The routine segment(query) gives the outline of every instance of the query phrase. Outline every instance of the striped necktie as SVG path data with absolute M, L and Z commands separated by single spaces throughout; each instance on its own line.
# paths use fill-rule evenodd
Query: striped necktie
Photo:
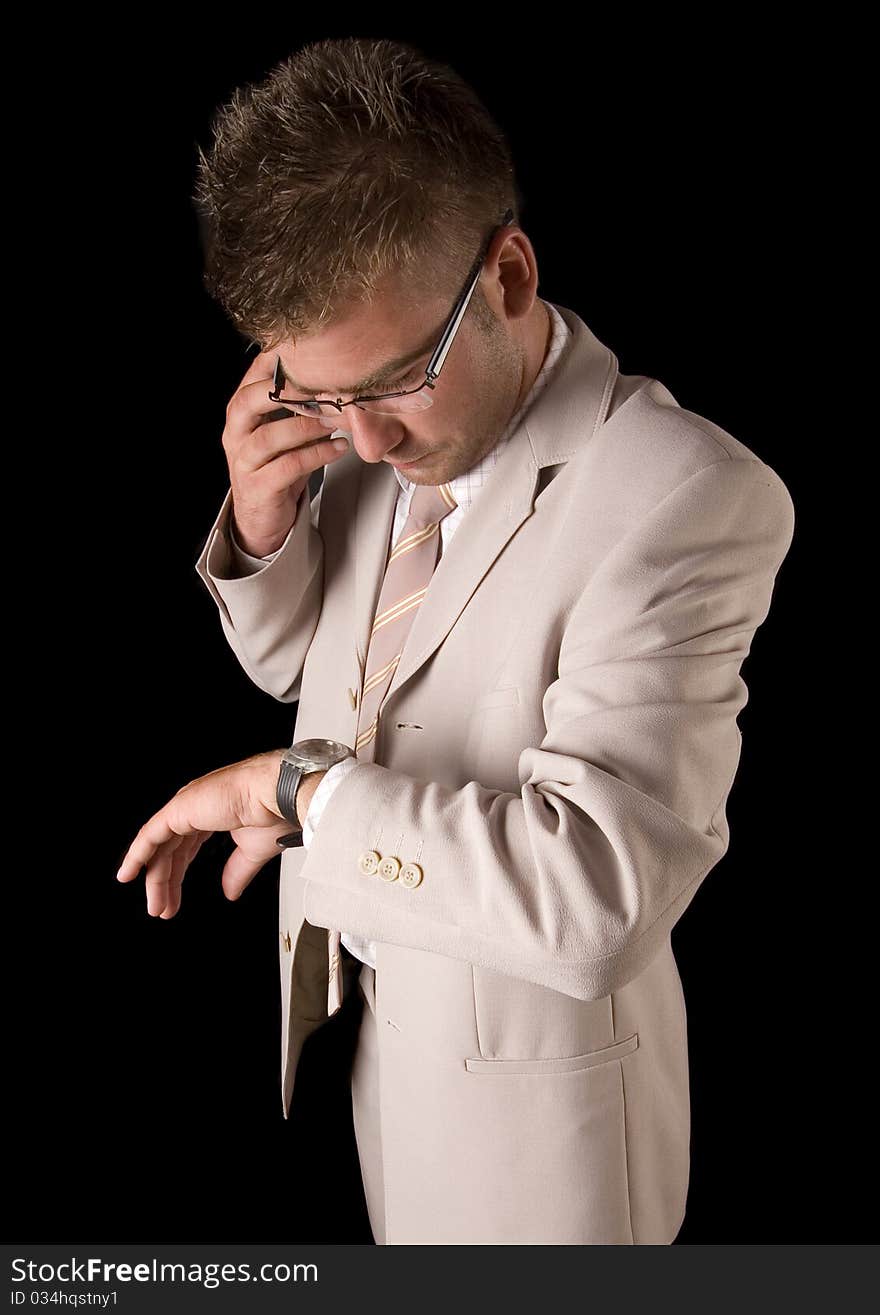
M 389 555 L 369 640 L 355 743 L 355 756 L 362 761 L 374 761 L 381 705 L 401 658 L 406 640 L 418 608 L 424 597 L 441 553 L 440 521 L 457 506 L 449 484 L 436 486 L 416 486 L 411 498 L 408 516 L 397 542 Z M 332 1015 L 341 1006 L 343 991 L 339 931 L 331 929 L 328 937 L 329 969 L 328 1014 Z

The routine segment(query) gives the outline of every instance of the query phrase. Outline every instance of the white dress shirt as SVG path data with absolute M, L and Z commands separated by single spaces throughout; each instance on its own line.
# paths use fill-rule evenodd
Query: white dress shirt
M 556 308 L 542 299 L 552 321 L 552 338 L 542 366 L 529 393 L 492 450 L 471 469 L 448 482 L 458 506 L 440 521 L 442 552 L 446 549 L 459 524 L 491 473 L 503 448 L 518 425 L 524 413 L 544 387 L 571 333 Z M 332 766 L 326 773 L 312 796 L 303 827 L 303 845 L 308 849 L 322 812 L 334 789 L 357 764 L 357 758 L 348 758 Z M 407 518 L 412 494 L 417 485 L 409 481 L 401 471 L 392 468 L 400 484 L 392 540 L 396 544 Z M 252 574 L 274 559 L 283 547 L 263 558 L 252 557 L 237 546 L 230 522 L 230 538 L 236 566 L 242 576 Z M 351 933 L 341 932 L 341 942 L 357 957 L 375 969 L 375 942 L 362 940 Z M 312 515 L 316 513 L 320 497 L 320 491 Z

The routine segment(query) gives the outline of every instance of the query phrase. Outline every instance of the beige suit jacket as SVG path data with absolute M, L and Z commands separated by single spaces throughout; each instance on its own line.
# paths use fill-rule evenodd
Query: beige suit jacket
M 687 1202 L 690 1130 L 686 1011 L 669 933 L 729 844 L 725 807 L 741 753 L 737 715 L 748 697 L 740 669 L 770 604 L 774 579 L 793 538 L 795 508 L 775 471 L 718 425 L 685 409 L 655 378 L 619 375 L 617 358 L 573 311 L 557 305 L 573 334 L 547 386 L 522 418 L 485 487 L 439 562 L 383 704 L 375 762 L 363 762 L 333 791 L 309 849 L 285 850 L 281 862 L 279 935 L 282 1003 L 282 1105 L 286 1117 L 303 1042 L 328 1017 L 329 927 L 377 941 L 377 1011 L 380 1025 L 381 1115 L 387 1243 L 669 1243 L 679 1230 Z M 227 495 L 195 567 L 216 603 L 225 637 L 253 683 L 283 703 L 298 701 L 295 738 L 326 737 L 354 745 L 367 643 L 382 580 L 399 484 L 388 463 L 364 463 L 353 450 L 326 469 L 319 502 L 302 494 L 294 527 L 277 558 L 254 575 L 234 579 L 226 534 L 232 494 Z

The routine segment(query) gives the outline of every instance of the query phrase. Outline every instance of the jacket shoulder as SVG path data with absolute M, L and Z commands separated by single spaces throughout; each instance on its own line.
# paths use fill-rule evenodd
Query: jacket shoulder
M 747 445 L 716 422 L 682 406 L 660 380 L 646 376 L 621 376 L 605 424 L 597 431 L 590 445 L 589 478 L 603 476 L 603 487 L 629 490 L 634 515 L 644 513 L 708 467 L 736 463 L 736 468 L 725 473 L 725 480 L 756 480 L 773 487 L 780 501 L 787 504 L 793 520 L 793 503 L 788 488 L 778 472 Z

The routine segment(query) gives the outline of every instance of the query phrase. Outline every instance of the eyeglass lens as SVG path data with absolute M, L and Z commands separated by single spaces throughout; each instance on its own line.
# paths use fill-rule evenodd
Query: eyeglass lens
M 358 406 L 365 410 L 381 414 L 393 414 L 420 411 L 433 404 L 428 389 L 422 389 L 417 392 L 397 397 L 358 402 Z M 335 428 L 345 414 L 344 408 L 341 412 L 335 407 L 324 402 L 287 401 L 282 394 L 279 399 L 290 409 L 297 413 L 312 419 L 329 419 Z

